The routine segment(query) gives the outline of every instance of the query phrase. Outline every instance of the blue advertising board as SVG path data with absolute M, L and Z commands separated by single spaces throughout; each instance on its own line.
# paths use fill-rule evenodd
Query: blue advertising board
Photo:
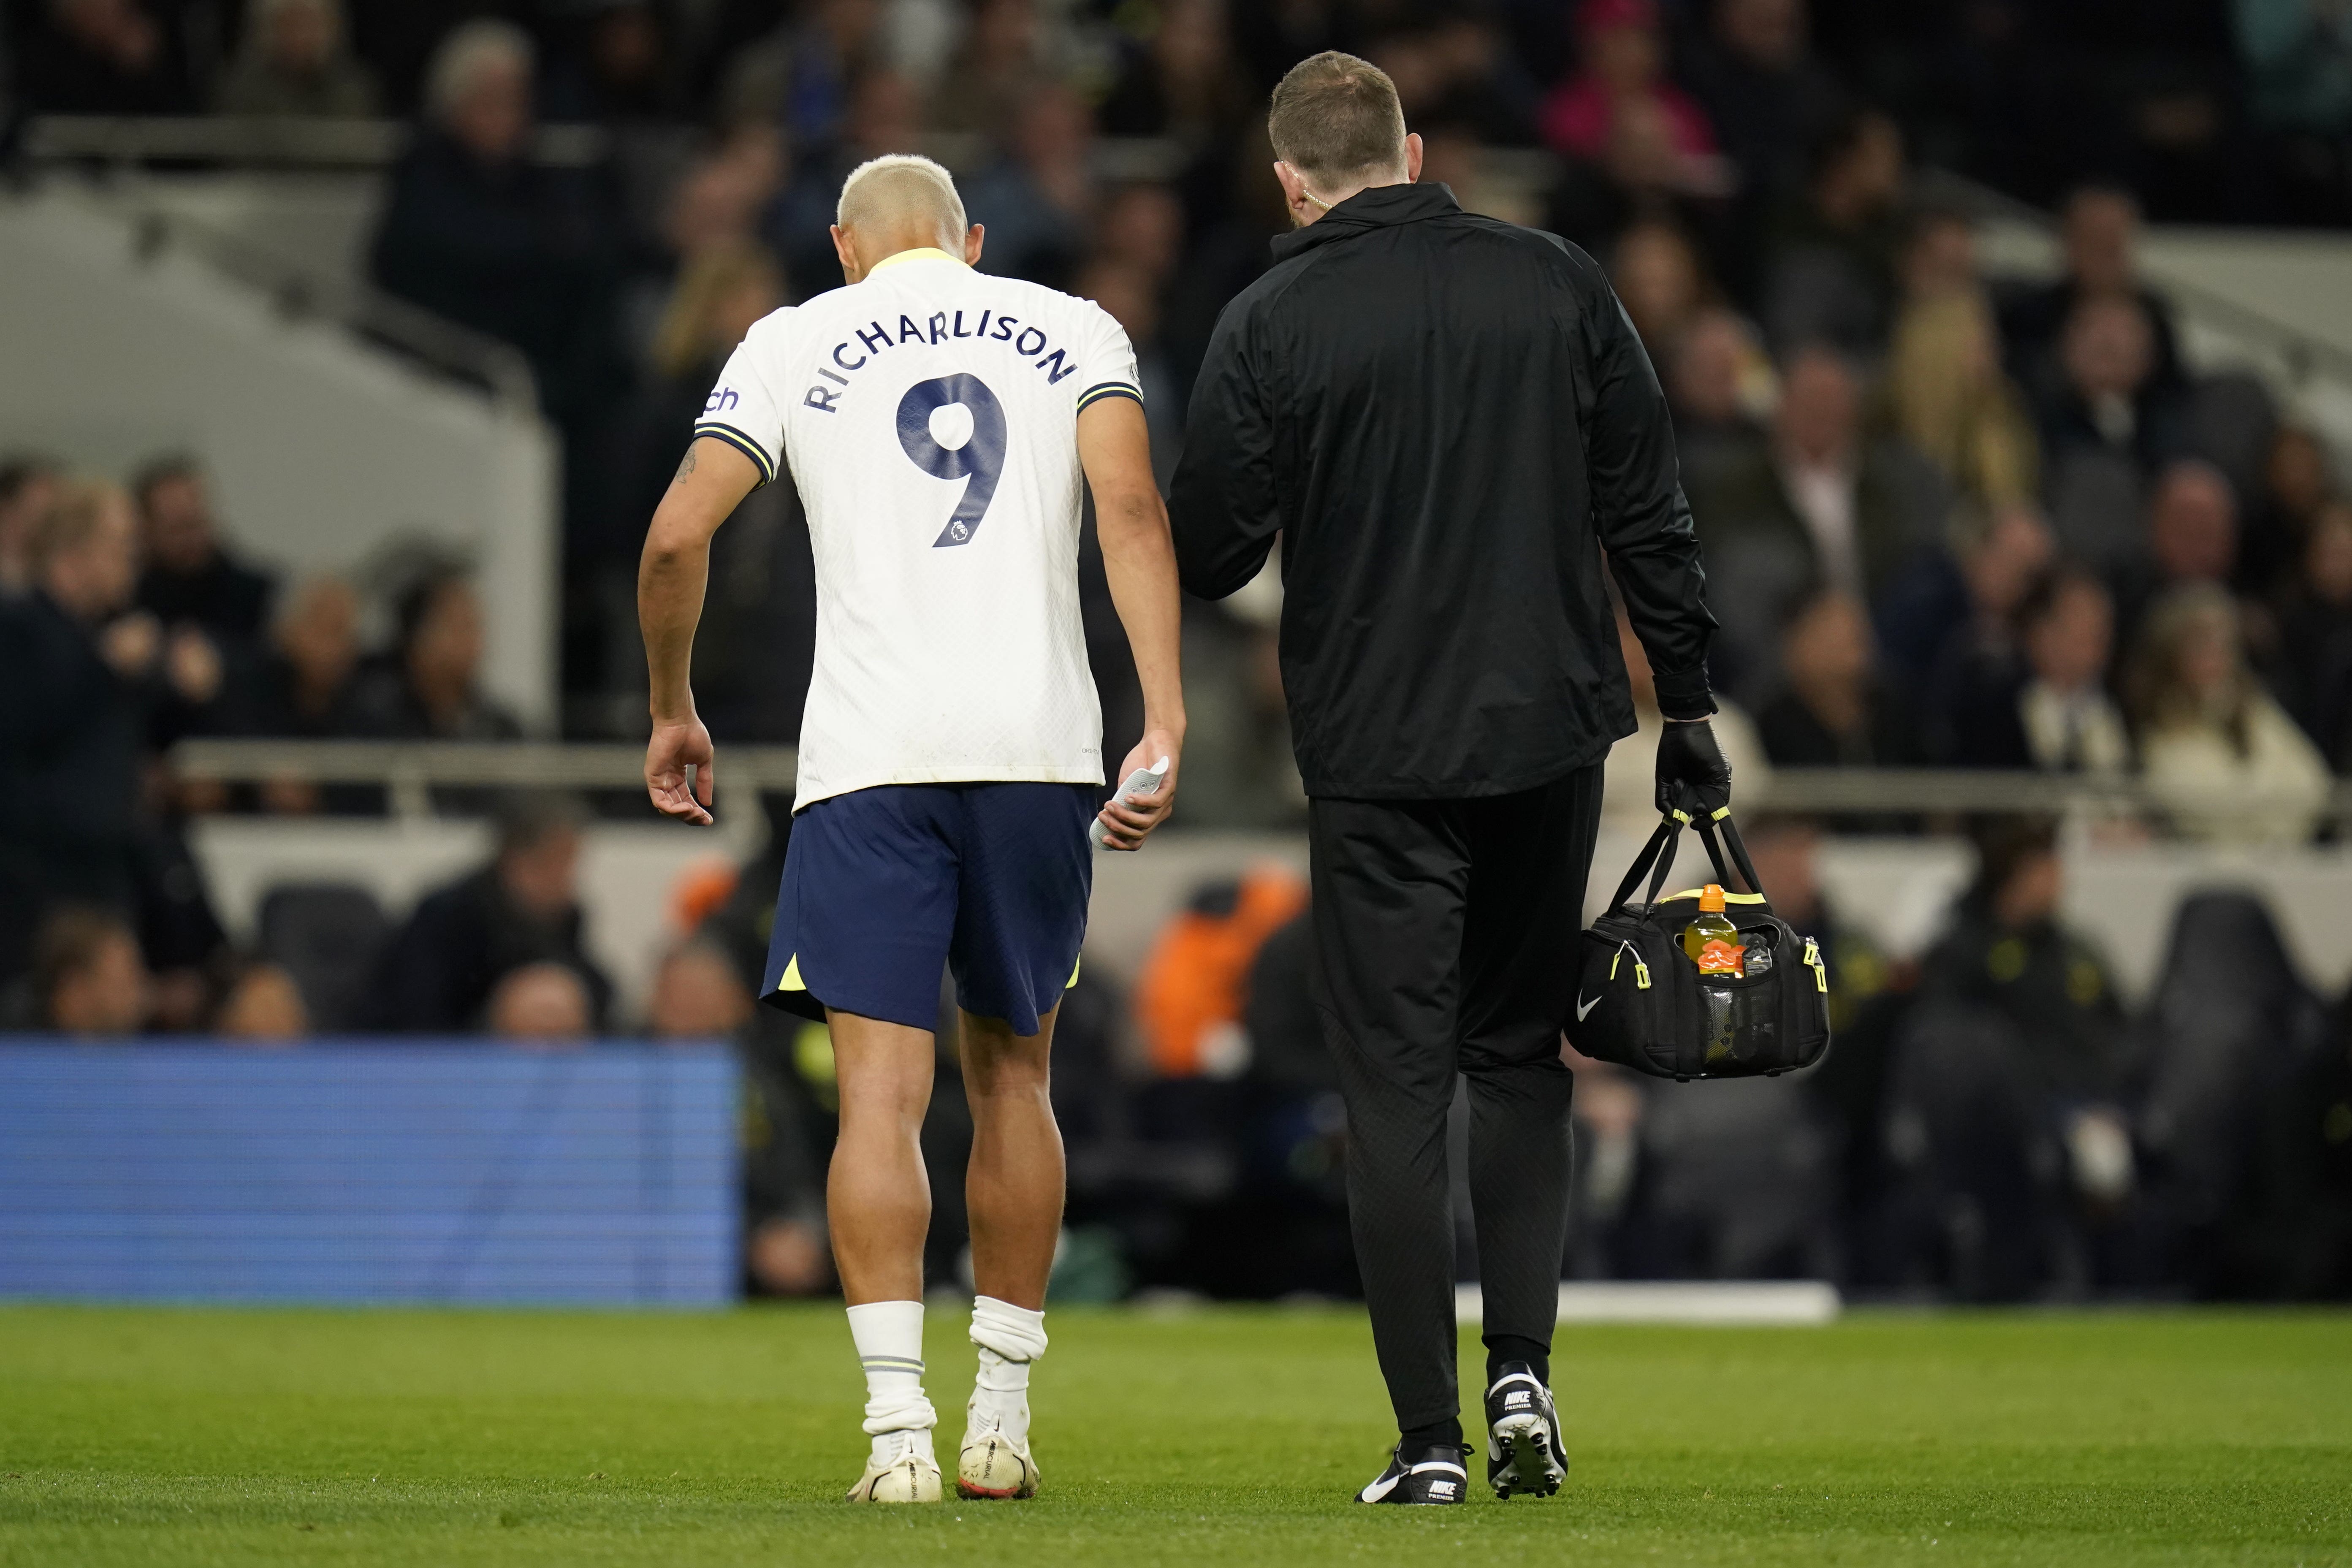
M 740 1243 L 736 1064 L 723 1047 L 625 1045 L 533 1051 L 469 1042 L 333 1042 L 284 1050 L 205 1044 L 88 1044 L 0 1040 L 0 1296 L 105 1300 L 709 1305 L 736 1295 Z

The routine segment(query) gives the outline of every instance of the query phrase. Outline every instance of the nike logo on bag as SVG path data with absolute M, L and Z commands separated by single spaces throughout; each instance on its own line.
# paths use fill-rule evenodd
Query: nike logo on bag
M 1592 1009 L 1597 1006 L 1603 998 L 1597 997 L 1587 1000 L 1580 997 L 1576 1012 L 1577 1022 L 1582 1022 Z

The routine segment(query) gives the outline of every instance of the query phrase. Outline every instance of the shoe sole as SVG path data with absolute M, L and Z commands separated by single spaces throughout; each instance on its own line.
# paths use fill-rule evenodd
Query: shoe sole
M 973 1450 L 967 1450 L 960 1456 L 956 1489 L 959 1496 L 971 1500 L 1019 1500 L 1034 1497 L 1039 1480 L 1034 1465 L 1008 1445 L 997 1443 L 988 1447 L 1020 1465 L 1021 1479 L 1011 1488 L 993 1488 L 970 1479 L 965 1472 Z
M 1523 1491 L 1546 1498 L 1557 1494 L 1564 1479 L 1565 1461 L 1552 1453 L 1548 1427 L 1539 1416 L 1514 1417 L 1494 1426 L 1491 1436 L 1499 1467 L 1493 1482 L 1497 1500 L 1506 1500 Z

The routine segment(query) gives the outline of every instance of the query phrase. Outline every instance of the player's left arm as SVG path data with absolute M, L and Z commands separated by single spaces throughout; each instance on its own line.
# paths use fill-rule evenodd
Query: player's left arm
M 1155 792 L 1125 802 L 1115 796 L 1101 811 L 1107 848 L 1133 850 L 1171 811 L 1186 723 L 1181 679 L 1181 601 L 1169 517 L 1152 474 L 1148 430 L 1142 405 L 1129 396 L 1101 397 L 1079 413 L 1076 428 L 1079 456 L 1095 500 L 1097 528 L 1108 585 L 1130 644 L 1144 700 L 1144 734 L 1110 782 L 1115 785 L 1134 772 L 1168 758 L 1167 772 Z
M 709 826 L 715 783 L 713 744 L 695 709 L 690 685 L 691 650 L 707 586 L 710 540 L 719 527 L 763 477 L 748 455 L 726 441 L 705 435 L 693 440 L 651 522 L 641 559 L 637 606 L 648 664 L 652 731 L 644 769 L 651 803 L 664 815 Z M 690 786 L 685 770 L 694 765 L 698 775 Z

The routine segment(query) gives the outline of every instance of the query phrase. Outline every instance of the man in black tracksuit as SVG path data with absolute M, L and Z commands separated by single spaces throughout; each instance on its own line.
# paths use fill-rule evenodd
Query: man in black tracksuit
M 1710 810 L 1727 800 L 1728 772 L 1707 730 L 1709 616 L 1692 521 L 1680 489 L 1666 405 L 1643 348 L 1597 264 L 1557 237 L 1462 212 L 1445 187 L 1413 185 L 1421 159 L 1385 74 L 1352 57 L 1328 53 L 1298 65 L 1275 91 L 1269 128 L 1297 230 L 1275 241 L 1276 264 L 1221 316 L 1194 395 L 1171 508 L 1184 587 L 1208 598 L 1230 595 L 1257 574 L 1279 534 L 1285 586 L 1280 660 L 1310 816 L 1318 1010 L 1349 1104 L 1350 1220 L 1379 1354 L 1402 1439 L 1363 1501 L 1454 1501 L 1466 1490 L 1456 1388 L 1445 1121 L 1458 1070 L 1470 1085 L 1472 1192 L 1489 1354 L 1489 1479 L 1501 1492 L 1555 1489 L 1562 1468 L 1547 1383 L 1567 1214 L 1570 1075 L 1560 1057 L 1607 751 L 1635 724 L 1601 568 L 1603 552 L 1651 662 L 1668 729 L 1658 755 L 1660 800 Z

